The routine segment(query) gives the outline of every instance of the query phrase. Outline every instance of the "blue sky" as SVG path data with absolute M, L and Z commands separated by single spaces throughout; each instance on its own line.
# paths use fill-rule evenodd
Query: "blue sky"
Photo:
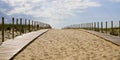
M 77 24 L 89 22 L 106 21 L 112 21 L 110 20 L 119 21 L 120 19 L 120 0 L 31 0 L 33 1 L 29 0 L 0 0 L 0 17 L 4 16 L 5 17 L 7 18 L 7 21 L 9 21 L 9 19 L 13 17 L 13 16 L 17 18 L 22 18 L 26 19 L 25 18 L 33 20 L 42 22 L 50 24 L 53 28 L 61 28 L 65 26 L 73 24 Z

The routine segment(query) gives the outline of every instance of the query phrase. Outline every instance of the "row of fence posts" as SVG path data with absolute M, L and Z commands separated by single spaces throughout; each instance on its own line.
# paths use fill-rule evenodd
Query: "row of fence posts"
M 117 27 L 114 27 L 113 23 L 114 25 L 113 21 L 111 21 L 111 25 L 108 29 L 108 22 L 106 20 L 105 25 L 105 27 L 103 27 L 103 22 L 99 22 L 89 23 L 85 23 L 80 25 L 80 28 L 84 29 L 91 30 L 99 32 L 106 33 L 106 34 L 111 31 L 112 32 L 110 33 L 114 33 L 115 30 L 113 30 Z M 120 21 L 118 22 L 119 26 L 117 28 L 119 37 L 120 35 Z M 109 29 L 110 31 L 108 31 Z
M 39 30 L 40 28 L 40 23 L 36 21 L 33 21 L 25 19 L 24 22 L 25 22 L 23 25 L 23 19 L 22 18 L 18 19 L 17 17 L 16 22 L 15 24 L 15 18 L 13 16 L 12 21 L 12 27 L 11 25 L 12 32 L 12 36 L 13 40 L 15 36 L 14 37 L 15 28 L 16 26 L 16 32 L 20 31 L 19 32 L 19 34 L 22 35 L 22 33 L 27 33 L 27 30 L 29 32 Z M 5 18 L 3 16 L 2 19 L 1 27 L 2 37 L 2 42 L 4 42 L 4 36 L 5 34 L 4 35 L 5 29 L 5 25 L 4 27 L 5 21 L 4 23 Z M 19 26 L 20 29 L 17 28 L 18 24 L 20 27 Z M 25 32 L 22 32 L 22 28 L 23 30 Z M 28 20 L 28 24 L 27 22 Z M 24 27 L 22 26 L 24 25 Z

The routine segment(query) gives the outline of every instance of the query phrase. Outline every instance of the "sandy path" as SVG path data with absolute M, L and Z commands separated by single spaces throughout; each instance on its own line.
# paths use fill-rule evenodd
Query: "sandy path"
M 49 31 L 37 39 L 32 43 L 24 50 L 17 56 L 16 55 L 15 60 L 120 60 L 120 46 L 117 46 L 111 43 L 97 37 L 88 33 L 76 30 L 51 30 Z

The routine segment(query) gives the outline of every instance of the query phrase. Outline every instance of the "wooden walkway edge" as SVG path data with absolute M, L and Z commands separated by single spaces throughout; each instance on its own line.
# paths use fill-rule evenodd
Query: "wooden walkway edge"
M 106 40 L 116 45 L 120 46 L 120 37 L 118 36 L 109 35 L 104 33 L 97 32 L 88 30 L 82 30 L 84 31 L 94 35 L 101 38 Z
M 5 41 L 1 46 L 0 44 L 0 60 L 12 60 L 13 58 L 14 56 L 15 58 L 15 54 L 16 55 L 23 49 L 33 41 L 38 37 L 48 31 L 48 29 L 44 29 L 42 30 L 36 31 L 25 34 L 22 35 L 10 40 Z

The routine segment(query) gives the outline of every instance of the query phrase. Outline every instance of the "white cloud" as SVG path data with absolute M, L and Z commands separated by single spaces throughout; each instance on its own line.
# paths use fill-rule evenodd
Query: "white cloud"
M 10 15 L 15 14 L 22 14 L 31 15 L 37 18 L 38 17 L 44 17 L 49 19 L 49 22 L 47 22 L 53 25 L 61 23 L 60 22 L 60 20 L 64 20 L 64 18 L 68 18 L 76 14 L 75 13 L 75 12 L 80 13 L 85 12 L 84 10 L 91 7 L 98 7 L 102 5 L 96 2 L 94 2 L 90 0 L 1 0 L 7 3 L 11 6 L 15 8 L 14 9 L 6 13 Z

